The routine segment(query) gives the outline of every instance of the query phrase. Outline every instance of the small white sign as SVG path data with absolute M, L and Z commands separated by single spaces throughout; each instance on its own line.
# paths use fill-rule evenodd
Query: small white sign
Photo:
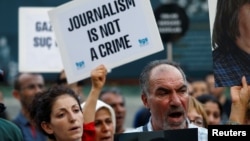
M 55 33 L 57 41 L 61 54 L 67 77 L 68 83 L 72 83 L 89 77 L 91 70 L 100 64 L 104 64 L 109 69 L 111 69 L 144 57 L 160 51 L 164 49 L 156 23 L 151 5 L 149 0 L 125 0 L 121 1 L 113 0 L 78 0 L 74 1 L 71 1 L 55 8 L 49 11 L 49 17 Z
M 60 72 L 63 68 L 63 66 L 60 54 L 59 49 L 56 44 L 55 36 L 52 30 L 52 26 L 49 21 L 48 10 L 50 10 L 54 7 L 20 7 L 19 10 L 19 71 L 22 72 Z

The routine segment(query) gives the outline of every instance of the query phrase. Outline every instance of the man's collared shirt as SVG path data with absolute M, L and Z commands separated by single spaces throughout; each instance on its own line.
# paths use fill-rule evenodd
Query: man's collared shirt
M 22 113 L 20 112 L 18 115 L 13 121 L 21 130 L 22 133 L 25 141 L 47 141 L 47 137 L 42 132 L 35 128 L 32 129 L 31 125 Z

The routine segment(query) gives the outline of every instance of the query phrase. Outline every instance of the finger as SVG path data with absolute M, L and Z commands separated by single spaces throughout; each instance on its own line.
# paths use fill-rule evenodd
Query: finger
M 246 78 L 244 75 L 242 78 L 242 84 L 243 88 L 246 88 L 247 87 L 247 83 Z

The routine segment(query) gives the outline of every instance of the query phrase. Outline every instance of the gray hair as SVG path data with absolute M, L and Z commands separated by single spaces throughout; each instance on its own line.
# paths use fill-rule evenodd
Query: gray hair
M 167 59 L 163 59 L 161 60 L 156 60 L 152 61 L 146 65 L 140 75 L 139 82 L 140 87 L 143 94 L 147 94 L 148 96 L 149 92 L 149 83 L 150 79 L 149 81 L 150 74 L 153 68 L 154 68 L 160 65 L 164 64 L 172 66 L 179 70 L 181 73 L 185 82 L 186 83 L 187 83 L 186 76 L 185 74 L 178 63 L 171 61 L 165 60 Z

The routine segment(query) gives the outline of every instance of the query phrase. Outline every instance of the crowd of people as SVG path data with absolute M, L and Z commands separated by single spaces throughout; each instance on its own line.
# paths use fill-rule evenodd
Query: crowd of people
M 139 85 L 141 91 L 140 95 L 142 106 L 134 115 L 134 121 L 129 128 L 125 126 L 125 121 L 127 114 L 125 95 L 121 91 L 118 86 L 110 88 L 104 88 L 107 81 L 107 69 L 105 65 L 99 65 L 90 72 L 91 88 L 88 94 L 83 94 L 84 80 L 68 84 L 64 69 L 60 72 L 54 85 L 47 87 L 45 80 L 42 74 L 36 73 L 18 73 L 15 77 L 13 84 L 12 95 L 20 104 L 20 110 L 16 117 L 11 119 L 7 112 L 8 108 L 4 103 L 4 97 L 0 91 L 0 141 L 115 141 L 115 135 L 127 135 L 131 133 L 135 133 L 160 131 L 184 129 L 197 129 L 197 135 L 198 141 L 208 141 L 208 125 L 242 125 L 246 124 L 250 125 L 250 75 L 249 58 L 250 48 L 248 46 L 249 26 L 248 19 L 250 6 L 249 1 L 243 0 L 217 0 L 217 5 L 212 36 L 213 73 L 206 74 L 203 79 L 193 80 L 187 77 L 180 64 L 176 62 L 165 59 L 153 60 L 144 67 L 138 77 Z M 2 79 L 4 74 L 0 69 L 0 79 Z
M 141 89 L 141 99 L 144 106 L 143 109 L 138 109 L 135 117 L 144 117 L 144 122 L 130 128 L 125 128 L 126 108 L 126 104 L 125 97 L 118 87 L 104 88 L 107 78 L 107 70 L 104 65 L 100 65 L 90 72 L 91 80 L 91 88 L 88 96 L 83 98 L 78 91 L 66 83 L 58 83 L 48 88 L 45 87 L 45 80 L 41 74 L 33 73 L 21 73 L 17 75 L 14 84 L 12 94 L 20 103 L 21 109 L 16 118 L 9 120 L 0 118 L 1 125 L 0 129 L 1 139 L 7 140 L 24 141 L 100 141 L 114 141 L 115 134 L 123 134 L 155 131 L 197 128 L 198 132 L 197 136 L 199 141 L 208 141 L 208 131 L 207 129 L 209 125 L 231 124 L 248 124 L 249 114 L 249 108 L 250 90 L 245 77 L 242 77 L 242 86 L 230 86 L 230 97 L 225 96 L 225 88 L 215 88 L 213 75 L 208 75 L 203 80 L 193 81 L 187 80 L 187 77 L 179 64 L 175 62 L 163 59 L 149 62 L 142 71 L 139 77 L 139 86 Z M 1 113 L 6 109 L 3 103 L 0 109 Z M 226 111 L 227 108 L 225 104 L 226 102 L 231 111 Z
M 124 135 L 132 133 L 136 133 L 184 129 L 197 129 L 197 135 L 198 141 L 208 141 L 208 125 L 239 125 L 250 124 L 250 69 L 249 65 L 250 59 L 249 55 L 250 51 L 248 37 L 250 28 L 248 23 L 250 6 L 249 1 L 241 0 L 218 0 L 217 3 L 215 19 L 212 36 L 212 44 L 213 72 L 201 79 L 191 79 L 187 77 L 180 64 L 176 62 L 165 59 L 159 60 L 153 60 L 146 65 L 142 70 L 138 78 L 141 91 L 140 95 L 142 107 L 134 114 L 128 113 L 126 107 L 125 95 L 120 91 L 119 86 L 108 88 L 104 88 L 107 81 L 107 70 L 106 66 L 102 64 L 93 69 L 90 73 L 91 88 L 88 94 L 83 94 L 84 80 L 69 84 L 64 70 L 60 72 L 54 84 L 50 86 L 46 85 L 46 81 L 41 73 L 35 73 L 21 72 L 16 75 L 13 82 L 12 96 L 20 103 L 20 110 L 16 117 L 10 119 L 2 92 L 0 92 L 0 141 L 116 141 L 115 135 Z M 125 120 L 127 116 L 134 117 L 134 120 L 130 127 L 125 127 Z M 4 73 L 0 69 L 0 81 L 3 77 Z

